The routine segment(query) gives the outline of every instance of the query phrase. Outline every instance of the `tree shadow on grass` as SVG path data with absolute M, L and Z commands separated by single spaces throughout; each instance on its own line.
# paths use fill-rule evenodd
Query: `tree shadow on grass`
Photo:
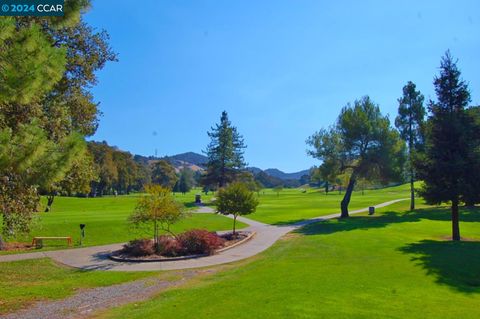
M 426 270 L 428 275 L 436 276 L 436 282 L 440 284 L 444 284 L 452 287 L 459 291 L 467 293 L 480 293 L 480 242 L 459 241 L 461 242 L 445 241 L 424 240 L 416 243 L 409 244 L 399 249 L 402 253 L 415 255 L 410 259 Z
M 418 219 L 408 218 L 408 219 L 402 216 L 404 215 L 393 212 L 386 212 L 381 215 L 375 216 L 354 216 L 347 218 L 338 218 L 334 220 L 325 220 L 306 225 L 294 231 L 304 235 L 325 235 L 340 232 L 362 229 L 381 228 L 385 227 L 390 224 L 402 222 L 411 222 L 418 221 Z
M 394 223 L 417 222 L 423 219 L 439 221 L 450 221 L 451 217 L 449 208 L 439 207 L 434 208 L 428 208 L 420 209 L 410 212 L 403 212 L 387 211 L 374 216 L 356 215 L 344 219 L 338 218 L 332 221 L 319 219 L 319 221 L 304 226 L 296 230 L 295 232 L 306 235 L 328 234 L 345 231 L 374 228 L 382 228 Z M 461 209 L 460 216 L 460 222 L 480 222 L 480 208 L 473 209 Z
M 426 219 L 438 221 L 451 221 L 451 211 L 450 207 L 434 207 L 432 208 L 428 208 L 418 209 L 411 212 L 406 212 L 402 213 L 405 217 L 409 217 Z M 480 207 L 470 208 L 460 207 L 460 222 L 480 222 Z

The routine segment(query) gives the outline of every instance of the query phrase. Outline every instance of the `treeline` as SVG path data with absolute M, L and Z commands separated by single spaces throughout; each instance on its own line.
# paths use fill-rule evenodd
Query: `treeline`
M 136 162 L 133 156 L 128 152 L 122 151 L 115 147 L 110 146 L 105 142 L 88 142 L 88 149 L 93 158 L 93 166 L 95 173 L 95 178 L 90 181 L 90 189 L 88 193 L 91 196 L 113 195 L 120 194 L 128 194 L 133 191 L 139 191 L 143 189 L 143 186 L 151 181 L 151 172 L 148 165 Z
M 109 145 L 105 141 L 101 142 L 91 141 L 87 143 L 87 153 L 85 157 L 86 161 L 81 170 L 84 174 L 75 176 L 72 180 L 78 185 L 84 185 L 81 187 L 64 187 L 65 182 L 59 183 L 55 189 L 53 194 L 48 190 L 42 190 L 45 195 L 85 196 L 94 197 L 106 195 L 121 195 L 143 191 L 145 185 L 152 183 L 162 185 L 171 189 L 175 192 L 187 192 L 192 188 L 198 184 L 201 178 L 201 173 L 192 171 L 189 167 L 183 167 L 177 170 L 168 160 L 162 159 L 157 159 L 153 157 L 134 156 L 130 153 Z

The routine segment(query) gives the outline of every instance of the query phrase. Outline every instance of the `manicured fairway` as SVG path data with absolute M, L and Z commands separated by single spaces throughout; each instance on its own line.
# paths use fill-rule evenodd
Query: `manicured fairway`
M 19 239 L 30 242 L 33 236 L 72 236 L 76 247 L 80 242 L 80 235 L 79 224 L 86 224 L 86 237 L 82 245 L 87 246 L 124 242 L 136 238 L 150 236 L 150 228 L 134 229 L 127 222 L 127 218 L 133 210 L 139 195 L 135 194 L 126 196 L 90 198 L 56 197 L 51 213 L 40 213 L 30 235 Z M 336 191 L 325 195 L 317 189 L 311 189 L 303 192 L 299 189 L 285 189 L 278 195 L 270 189 L 266 189 L 259 194 L 260 205 L 255 213 L 248 216 L 248 218 L 271 224 L 282 224 L 295 222 L 300 220 L 334 213 L 339 211 L 339 204 L 344 195 Z M 395 199 L 409 197 L 409 185 L 402 185 L 378 190 L 366 190 L 363 195 L 360 191 L 354 192 L 350 206 L 351 210 L 362 208 Z M 177 232 L 193 228 L 205 228 L 211 230 L 226 230 L 231 228 L 231 220 L 223 216 L 208 214 L 194 214 L 172 227 Z M 194 209 L 193 200 L 197 189 L 184 195 L 180 194 L 175 195 L 176 199 L 184 204 L 190 209 Z M 65 248 L 64 242 L 49 242 L 45 249 Z M 201 194 L 204 202 L 209 203 L 212 193 L 207 196 Z M 247 225 L 239 223 L 240 228 Z
M 182 288 L 168 291 L 147 302 L 116 309 L 100 316 L 111 318 L 124 318 L 127 313 L 129 318 L 192 318 L 192 314 L 197 318 L 480 318 L 480 215 L 480 210 L 462 210 L 461 225 L 462 235 L 476 241 L 452 242 L 443 239 L 450 234 L 449 211 L 443 208 L 420 209 L 415 212 L 402 212 L 409 206 L 407 201 L 382 209 L 383 213 L 373 216 L 361 215 L 345 220 L 333 220 L 312 225 L 286 237 L 248 264 L 212 276 Z
M 134 229 L 127 223 L 127 219 L 134 209 L 139 195 L 108 197 L 96 198 L 56 197 L 52 211 L 48 213 L 40 213 L 29 236 L 20 239 L 30 241 L 33 236 L 72 236 L 75 246 L 79 246 L 80 234 L 79 224 L 86 224 L 84 246 L 88 246 L 124 242 L 135 238 L 151 236 L 151 228 Z M 224 216 L 212 214 L 193 214 L 172 227 L 176 233 L 187 229 L 200 228 L 211 230 L 229 230 L 232 226 L 232 220 Z M 191 208 L 195 192 L 191 192 L 185 195 L 176 194 L 176 199 L 187 204 Z M 60 248 L 65 248 L 65 242 L 49 242 L 45 249 Z M 246 227 L 244 223 L 240 223 L 239 227 Z
M 331 192 L 327 195 L 317 189 L 311 189 L 304 193 L 298 189 L 285 189 L 278 194 L 269 189 L 259 194 L 260 204 L 256 212 L 248 217 L 263 222 L 273 224 L 291 223 L 305 219 L 340 212 L 340 203 L 343 198 L 344 194 L 337 191 Z M 363 196 L 361 191 L 357 191 L 353 193 L 349 209 L 352 210 L 363 208 L 396 199 L 405 198 L 410 198 L 409 185 L 405 184 L 400 186 L 386 188 L 375 190 L 365 190 Z

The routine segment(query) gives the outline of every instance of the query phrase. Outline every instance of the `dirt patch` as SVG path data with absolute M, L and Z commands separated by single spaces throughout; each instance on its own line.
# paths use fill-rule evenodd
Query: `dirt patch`
M 478 238 L 461 237 L 460 241 L 471 242 L 480 242 L 480 239 Z M 441 236 L 440 239 L 443 241 L 452 241 L 452 239 L 451 235 Z

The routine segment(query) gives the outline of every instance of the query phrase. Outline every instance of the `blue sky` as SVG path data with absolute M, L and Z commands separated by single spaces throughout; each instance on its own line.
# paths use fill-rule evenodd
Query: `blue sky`
M 432 80 L 437 73 L 441 57 L 448 48 L 459 61 L 459 67 L 472 92 L 472 104 L 480 104 L 480 1 L 319 1 L 259 1 L 145 0 L 141 1 L 93 0 L 93 6 L 86 16 L 86 20 L 95 27 L 109 32 L 113 49 L 119 54 L 119 62 L 109 64 L 99 74 L 99 84 L 93 91 L 103 113 L 98 130 L 93 139 L 102 140 L 136 154 L 149 155 L 169 155 L 189 151 L 201 152 L 208 143 L 207 130 L 218 121 L 222 110 L 226 110 L 249 146 L 244 154 L 248 164 L 265 169 L 273 167 L 289 172 L 305 169 L 319 162 L 306 155 L 306 138 L 319 129 L 331 125 L 344 105 L 364 95 L 369 95 L 394 122 L 403 84 L 412 80 L 427 98 L 434 98 Z

